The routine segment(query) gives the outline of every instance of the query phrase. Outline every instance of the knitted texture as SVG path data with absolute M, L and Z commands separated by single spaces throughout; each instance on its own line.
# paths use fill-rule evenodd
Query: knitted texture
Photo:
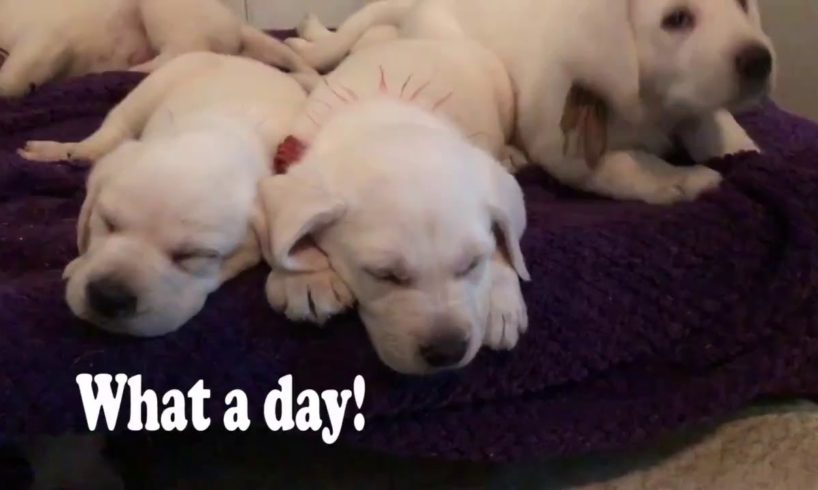
M 741 119 L 767 153 L 739 155 L 712 163 L 727 174 L 723 188 L 693 203 L 662 207 L 608 201 L 564 189 L 536 168 L 520 176 L 527 200 L 530 225 L 522 244 L 534 281 L 524 286 L 532 326 L 512 353 L 482 352 L 471 366 L 459 372 L 416 380 L 395 375 L 379 363 L 356 316 L 346 315 L 322 329 L 288 322 L 268 308 L 263 292 L 265 268 L 248 271 L 213 295 L 202 313 L 177 333 L 151 340 L 118 337 L 96 331 L 72 317 L 64 301 L 63 267 L 75 256 L 75 222 L 84 193 L 85 170 L 61 165 L 29 163 L 14 153 L 27 139 L 79 140 L 97 128 L 104 114 L 140 80 L 139 75 L 114 73 L 45 86 L 24 101 L 0 103 L 0 435 L 84 430 L 86 424 L 74 376 L 80 372 L 143 374 L 143 385 L 161 392 L 175 388 L 185 390 L 201 379 L 213 393 L 205 413 L 220 427 L 226 392 L 241 387 L 249 397 L 253 428 L 266 430 L 262 413 L 264 398 L 281 376 L 292 373 L 297 389 L 351 389 L 356 374 L 366 376 L 365 431 L 356 433 L 348 419 L 341 436 L 342 442 L 395 454 L 481 461 L 507 461 L 542 455 L 565 455 L 625 447 L 729 413 L 765 395 L 815 395 L 818 390 L 818 161 L 818 126 L 769 105 Z M 121 430 L 127 422 L 126 409 L 117 424 Z

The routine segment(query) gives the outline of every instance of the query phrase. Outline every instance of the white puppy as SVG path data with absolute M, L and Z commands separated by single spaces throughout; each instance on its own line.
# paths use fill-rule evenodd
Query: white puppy
M 368 5 L 342 25 L 337 34 L 330 35 L 310 20 L 301 29 L 302 35 L 313 38 L 287 41 L 314 67 L 327 68 L 337 63 L 374 25 L 395 25 L 404 37 L 473 38 L 497 54 L 505 63 L 517 91 L 517 139 L 529 156 L 566 184 L 615 198 L 640 200 L 652 203 L 670 203 L 693 199 L 719 184 L 721 175 L 701 165 L 685 168 L 674 167 L 659 157 L 677 138 L 696 161 L 758 148 L 726 109 L 737 109 L 769 92 L 774 76 L 774 54 L 769 40 L 762 30 L 757 0 L 509 0 L 384 0 Z M 600 96 L 613 112 L 607 119 L 602 151 L 598 158 L 581 150 L 565 150 L 572 135 L 566 134 L 563 117 L 570 90 L 578 85 Z
M 271 304 L 292 318 L 322 321 L 342 308 L 347 298 L 336 298 L 338 283 L 346 284 L 358 302 L 360 314 L 380 358 L 395 371 L 416 375 L 468 365 L 483 344 L 496 349 L 512 349 L 528 325 L 518 277 L 529 279 L 519 244 L 526 222 L 522 192 L 515 179 L 491 156 L 507 157 L 505 142 L 513 124 L 512 88 L 500 62 L 490 52 L 470 41 L 400 40 L 363 49 L 350 56 L 310 95 L 305 116 L 296 124 L 295 137 L 306 145 L 304 158 L 287 172 L 264 181 L 262 194 L 269 217 L 274 268 L 266 288 Z
M 259 180 L 271 173 L 271 156 L 301 110 L 307 94 L 291 77 L 256 61 L 208 53 L 182 55 L 145 79 L 123 102 L 111 111 L 98 131 L 80 143 L 30 142 L 20 153 L 31 160 L 95 160 L 77 227 L 80 256 L 66 268 L 67 302 L 76 315 L 109 331 L 140 336 L 155 336 L 174 331 L 199 312 L 209 294 L 227 280 L 260 261 L 267 234 L 257 194 Z
M 282 43 L 243 23 L 220 0 L 0 0 L 0 48 L 8 53 L 8 58 L 0 70 L 0 97 L 18 97 L 52 79 L 96 72 L 134 68 L 140 71 L 152 71 L 174 57 L 186 52 L 207 51 L 228 54 L 240 54 L 296 72 L 311 72 L 298 56 Z

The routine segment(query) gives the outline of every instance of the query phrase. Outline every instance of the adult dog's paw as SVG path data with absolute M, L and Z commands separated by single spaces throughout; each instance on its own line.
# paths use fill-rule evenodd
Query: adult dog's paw
M 306 273 L 293 273 L 276 269 L 269 274 L 266 285 L 266 296 L 273 309 L 286 315 L 289 320 L 300 322 L 310 322 L 322 325 L 332 317 L 345 311 L 353 306 L 355 301 L 351 292 L 344 282 L 333 269 L 328 269 L 320 272 Z
M 528 319 L 527 308 L 521 291 L 519 279 L 513 268 L 496 258 L 493 264 L 488 323 L 483 344 L 494 350 L 511 350 L 516 346 L 520 338 L 528 329 Z
M 648 196 L 647 201 L 652 204 L 671 204 L 696 200 L 703 194 L 719 187 L 723 179 L 720 173 L 704 166 L 698 165 L 693 167 L 682 169 L 665 183 L 657 187 L 655 191 Z
M 29 161 L 44 162 L 73 161 L 77 157 L 76 152 L 77 143 L 64 143 L 52 141 L 30 141 L 22 148 L 18 149 L 18 154 Z

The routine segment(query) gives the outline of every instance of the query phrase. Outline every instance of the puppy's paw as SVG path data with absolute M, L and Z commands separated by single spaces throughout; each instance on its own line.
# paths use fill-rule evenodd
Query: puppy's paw
M 332 317 L 345 311 L 354 304 L 354 297 L 342 279 L 332 269 L 311 273 L 294 273 L 274 269 L 268 277 L 266 285 L 266 296 L 273 309 L 286 315 L 289 320 L 300 322 L 310 322 L 322 325 Z
M 513 146 L 506 146 L 500 156 L 500 161 L 509 173 L 515 174 L 531 163 L 524 152 Z
M 309 40 L 299 37 L 295 37 L 293 38 L 289 38 L 284 41 L 290 48 L 302 57 L 306 58 L 310 51 L 314 49 L 315 44 Z
M 296 28 L 297 35 L 303 39 L 309 41 L 315 41 L 331 33 L 314 13 L 309 13 L 299 24 Z
M 64 143 L 52 141 L 28 141 L 24 147 L 18 150 L 18 154 L 29 161 L 44 162 L 72 161 L 77 158 L 76 151 L 77 143 Z
M 690 168 L 681 170 L 678 175 L 669 180 L 665 185 L 660 185 L 655 192 L 648 196 L 647 201 L 652 204 L 671 204 L 696 200 L 703 194 L 719 187 L 723 179 L 722 175 L 718 172 L 709 168 L 699 165 Z
M 495 260 L 493 264 L 488 323 L 483 345 L 495 350 L 511 350 L 516 346 L 520 338 L 528 329 L 528 319 L 527 308 L 522 294 L 518 277 L 515 271 L 508 265 Z

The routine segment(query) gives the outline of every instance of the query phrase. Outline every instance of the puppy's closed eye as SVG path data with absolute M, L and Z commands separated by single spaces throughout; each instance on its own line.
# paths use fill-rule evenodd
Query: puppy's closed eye
M 397 286 L 405 287 L 411 284 L 411 278 L 406 271 L 399 269 L 364 268 L 365 272 L 377 281 L 391 284 Z
M 463 279 L 467 278 L 479 270 L 485 261 L 485 257 L 481 255 L 473 258 L 468 262 L 466 266 L 459 268 L 455 274 L 458 279 Z
M 221 255 L 218 251 L 206 249 L 181 249 L 171 253 L 170 257 L 175 266 L 187 272 L 194 273 L 206 267 L 214 265 L 221 259 Z
M 743 11 L 748 12 L 749 12 L 749 7 L 748 0 L 737 0 L 739 4 Z

